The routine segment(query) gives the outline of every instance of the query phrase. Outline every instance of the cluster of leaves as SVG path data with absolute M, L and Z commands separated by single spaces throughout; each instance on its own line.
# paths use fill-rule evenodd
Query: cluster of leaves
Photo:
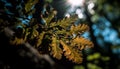
M 43 17 L 41 14 L 41 20 L 44 21 L 44 24 L 38 24 L 34 18 L 32 22 L 33 22 L 33 26 L 27 26 L 19 27 L 14 31 L 14 36 L 10 38 L 10 44 L 15 45 L 19 45 L 25 43 L 23 42 L 28 42 L 40 52 L 40 54 L 48 54 L 52 56 L 57 59 L 61 59 L 63 55 L 68 59 L 76 63 L 81 63 L 83 59 L 82 56 L 82 50 L 86 48 L 90 48 L 93 47 L 93 43 L 90 40 L 86 39 L 80 35 L 87 31 L 89 30 L 89 29 L 88 25 L 83 24 L 75 25 L 74 23 L 76 20 L 77 19 L 76 16 L 72 16 L 69 18 L 64 18 L 61 20 L 56 21 L 52 21 L 55 17 L 57 13 L 57 11 L 53 9 L 49 12 L 47 17 Z M 24 10 L 25 8 L 25 14 L 31 12 L 32 12 L 31 9 L 32 6 L 37 3 L 37 1 L 29 0 L 25 5 Z
M 87 25 L 83 24 L 81 24 L 77 26 L 74 25 L 74 21 L 76 20 L 75 17 L 67 18 L 65 18 L 56 22 L 54 22 L 50 23 L 51 19 L 52 21 L 53 16 L 45 18 L 44 18 L 47 23 L 44 23 L 46 24 L 42 26 L 42 30 L 43 29 L 40 34 L 34 27 L 33 29 L 35 30 L 33 31 L 31 36 L 29 36 L 30 34 L 27 35 L 30 37 L 29 41 L 34 41 L 35 38 L 35 43 L 32 45 L 38 49 L 41 54 L 46 53 L 51 55 L 55 58 L 57 59 L 61 59 L 63 54 L 64 54 L 65 57 L 70 60 L 76 63 L 81 63 L 82 61 L 82 51 L 83 49 L 93 47 L 93 43 L 90 40 L 86 39 L 79 34 L 81 34 L 88 30 L 89 29 Z M 37 26 L 36 24 L 35 27 Z
M 89 27 L 88 26 L 84 24 L 80 24 L 76 26 L 75 27 L 74 23 L 76 19 L 76 16 L 73 16 L 69 18 L 64 18 L 61 20 L 56 21 L 58 22 L 52 22 L 51 24 L 51 21 L 53 17 L 53 16 L 49 16 L 51 17 L 44 18 L 46 22 L 45 27 L 44 25 L 45 30 L 39 35 L 43 35 L 39 37 L 41 37 L 37 44 L 37 47 L 41 47 L 41 48 L 40 52 L 42 49 L 41 45 L 42 46 L 43 44 L 42 43 L 50 43 L 45 47 L 49 47 L 47 49 L 49 50 L 46 50 L 50 52 L 49 54 L 58 59 L 61 59 L 63 54 L 64 54 L 65 57 L 70 60 L 76 63 L 81 63 L 82 61 L 82 51 L 83 49 L 93 47 L 93 43 L 89 40 L 84 38 L 84 37 L 81 36 L 82 32 L 83 34 L 84 32 L 89 30 Z M 54 15 L 54 13 L 49 14 L 52 15 L 52 14 Z M 45 46 L 47 44 L 43 45 Z M 44 38 L 43 36 L 44 34 Z

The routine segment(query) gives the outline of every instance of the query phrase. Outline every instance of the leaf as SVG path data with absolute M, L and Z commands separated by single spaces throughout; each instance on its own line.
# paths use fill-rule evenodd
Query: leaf
M 58 30 L 57 29 L 56 34 L 66 34 L 68 32 L 65 30 Z
M 82 24 L 80 24 L 76 26 L 74 25 L 72 25 L 70 29 L 71 34 L 79 34 L 77 33 L 81 34 L 84 33 L 84 32 L 89 30 L 89 29 L 88 25 Z
M 71 24 L 73 24 L 76 20 L 77 19 L 74 15 L 73 17 L 67 18 L 63 18 L 62 20 L 58 20 L 57 24 L 61 27 L 65 29 L 71 26 Z
M 25 5 L 25 11 L 28 12 L 30 11 L 33 6 L 34 5 L 39 1 L 37 0 L 28 0 L 28 1 Z
M 61 59 L 62 58 L 62 54 L 63 52 L 61 48 L 60 49 L 59 45 L 58 41 L 59 42 L 56 38 L 57 37 L 52 36 L 52 43 L 50 44 L 51 48 L 51 55 L 54 55 L 52 56 L 58 59 Z
M 66 58 L 74 62 L 79 64 L 82 63 L 83 58 L 82 57 L 82 53 L 79 53 L 79 51 L 70 46 L 69 46 L 61 40 L 60 41 L 61 45 L 63 46 L 64 56 L 66 56 Z
M 43 18 L 46 22 L 47 25 L 49 25 L 51 20 L 53 19 L 52 13 L 51 16 L 47 17 L 48 18 Z
M 19 45 L 24 43 L 26 41 L 22 38 L 19 38 L 15 37 L 13 41 L 12 39 L 9 41 L 11 45 Z
M 51 10 L 48 17 L 44 17 L 43 19 L 45 19 L 47 25 L 52 24 L 51 22 L 50 24 L 51 21 L 54 17 L 54 12 L 55 11 Z
M 32 40 L 39 35 L 39 32 L 34 28 L 32 28 L 32 31 L 31 31 L 29 36 L 31 37 L 28 39 Z
M 93 43 L 89 40 L 82 37 L 77 37 L 72 40 L 72 44 L 70 45 L 75 46 L 77 46 L 78 49 L 82 50 L 86 48 L 86 47 L 89 48 L 93 47 Z
M 44 37 L 45 33 L 44 31 L 41 33 L 40 34 L 38 37 L 38 39 L 36 43 L 37 43 L 36 46 L 39 47 L 41 45 L 43 37 Z

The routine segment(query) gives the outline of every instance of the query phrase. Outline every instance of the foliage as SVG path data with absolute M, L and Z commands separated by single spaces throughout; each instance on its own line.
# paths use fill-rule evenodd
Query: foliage
M 106 69 L 109 65 L 108 61 L 109 62 L 110 61 L 110 57 L 105 55 L 104 56 L 97 52 L 94 53 L 89 55 L 88 55 L 86 59 L 87 60 L 86 65 L 87 63 L 87 69 L 104 69 L 102 68 Z M 74 69 L 84 69 L 86 68 L 82 65 L 76 65 L 75 64 Z M 103 68 L 101 65 L 101 64 L 105 66 Z
M 81 36 L 80 37 L 80 32 L 81 34 L 84 33 L 86 31 L 88 31 L 89 27 L 87 25 L 83 24 L 77 25 L 79 26 L 74 26 L 74 21 L 76 20 L 75 16 L 74 16 L 70 18 L 64 18 L 61 20 L 56 21 L 58 22 L 51 22 L 52 18 L 54 17 L 54 13 L 52 11 L 51 14 L 49 14 L 51 17 L 48 16 L 47 18 L 42 18 L 45 19 L 46 23 L 43 25 L 43 29 L 39 36 L 39 37 L 36 43 L 37 43 L 35 47 L 37 47 L 41 53 L 47 53 L 51 55 L 55 58 L 60 59 L 62 58 L 62 54 L 64 54 L 64 57 L 65 55 L 67 59 L 71 60 L 76 63 L 81 63 L 82 61 L 82 50 L 86 48 L 90 48 L 93 47 L 93 43 L 87 39 L 86 39 Z M 43 52 L 43 48 L 45 47 L 45 49 Z M 74 34 L 75 36 L 75 37 L 73 36 Z M 52 15 L 53 13 L 53 17 Z
M 34 18 L 33 18 L 28 21 L 32 21 L 33 19 L 33 22 L 28 26 L 24 24 L 21 23 L 23 22 L 18 19 L 21 17 L 13 15 L 14 19 L 16 19 L 16 21 L 12 20 L 14 21 L 12 27 L 15 27 L 11 29 L 14 31 L 13 37 L 10 38 L 10 44 L 15 45 L 20 45 L 26 42 L 29 42 L 32 46 L 38 50 L 40 54 L 48 54 L 52 56 L 57 59 L 61 59 L 63 55 L 69 60 L 74 62 L 75 63 L 82 63 L 83 59 L 82 57 L 82 53 L 83 49 L 89 48 L 93 47 L 93 43 L 90 40 L 86 39 L 80 35 L 87 31 L 89 30 L 89 29 L 88 25 L 84 24 L 75 25 L 74 23 L 76 20 L 77 19 L 76 16 L 72 16 L 69 18 L 67 18 L 67 17 L 57 21 L 55 20 L 54 19 L 57 14 L 57 11 L 54 9 L 50 10 L 52 11 L 47 11 L 47 16 L 44 15 L 46 14 L 39 14 L 41 19 L 40 19 L 42 23 L 41 23 Z M 25 15 L 25 19 L 28 19 L 27 16 L 33 14 L 35 9 L 32 9 L 32 8 L 38 1 L 39 0 L 32 1 L 34 0 L 30 0 L 26 2 L 24 2 L 25 7 L 22 6 L 24 11 L 22 11 L 23 15 L 22 18 L 23 20 Z M 1 24 L 4 24 L 4 20 L 1 18 L 0 20 Z M 1 25 L 3 26 L 2 29 L 4 29 L 4 27 L 9 27 L 9 25 Z M 11 25 L 11 23 L 9 20 L 8 23 L 10 22 Z M 18 26 L 20 25 L 21 27 Z
M 32 10 L 33 5 L 35 5 L 38 1 L 39 0 L 32 1 L 34 0 L 28 0 L 26 4 L 25 5 L 25 11 L 26 13 Z M 31 8 L 31 9 L 30 10 L 30 8 Z

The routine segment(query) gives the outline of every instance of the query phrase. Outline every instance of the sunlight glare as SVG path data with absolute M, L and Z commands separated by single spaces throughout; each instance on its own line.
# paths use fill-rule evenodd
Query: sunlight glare
M 88 9 L 91 9 L 89 10 L 93 9 L 94 5 L 95 7 L 94 3 L 90 3 L 88 6 Z
M 95 12 L 93 9 L 95 5 L 94 3 L 90 3 L 89 5 L 88 3 L 88 9 L 91 14 L 94 14 Z
M 71 14 L 67 13 L 66 12 L 65 17 L 69 18 L 71 16 L 69 15 Z
M 81 9 L 77 9 L 76 12 L 76 14 L 79 16 L 77 17 L 81 19 L 84 18 L 84 16 Z
M 68 0 L 69 3 L 74 6 L 81 6 L 83 4 L 83 0 Z

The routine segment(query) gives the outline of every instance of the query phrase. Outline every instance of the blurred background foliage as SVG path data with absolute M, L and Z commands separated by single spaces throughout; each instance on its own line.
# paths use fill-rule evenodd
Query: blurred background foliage
M 58 19 L 62 19 L 62 18 L 67 16 L 68 17 L 72 15 L 77 14 L 79 19 L 75 22 L 77 26 L 80 23 L 85 23 L 89 25 L 90 29 L 90 31 L 82 35 L 94 42 L 94 48 L 92 49 L 85 49 L 84 52 L 84 56 L 83 63 L 78 65 L 79 64 L 74 64 L 68 61 L 64 62 L 62 61 L 66 61 L 64 59 L 61 61 L 56 60 L 56 64 L 59 64 L 60 68 L 63 69 L 120 69 L 120 28 L 120 1 L 118 0 L 78 0 L 80 1 L 74 0 L 72 1 L 68 0 L 37 0 L 33 2 L 33 0 L 29 0 L 29 2 L 28 2 L 24 0 L 15 0 L 15 2 L 13 2 L 10 0 L 0 0 L 0 30 L 1 32 L 3 28 L 8 26 L 12 27 L 13 26 L 23 27 L 24 25 L 28 26 L 33 24 L 30 23 L 30 20 L 34 20 L 34 18 L 40 18 L 38 14 L 40 13 L 47 14 L 43 12 L 47 10 L 47 9 L 43 7 L 45 2 L 49 2 L 50 4 L 49 8 L 50 7 L 55 8 L 58 12 L 57 17 Z M 28 8 L 24 8 L 27 6 L 28 6 L 30 7 Z M 41 3 L 37 3 L 37 1 L 38 1 Z M 41 23 L 45 21 L 40 21 Z M 31 13 L 36 12 L 33 14 Z M 36 5 L 36 6 L 34 5 L 35 3 Z M 26 5 L 23 4 L 25 3 Z M 36 20 L 39 21 L 38 19 Z M 17 26 L 16 24 L 17 21 Z M 28 5 L 32 5 L 30 6 Z M 2 17 L 2 21 L 1 19 Z M 29 4 L 26 4 L 27 3 Z M 34 9 L 35 8 L 37 9 Z

